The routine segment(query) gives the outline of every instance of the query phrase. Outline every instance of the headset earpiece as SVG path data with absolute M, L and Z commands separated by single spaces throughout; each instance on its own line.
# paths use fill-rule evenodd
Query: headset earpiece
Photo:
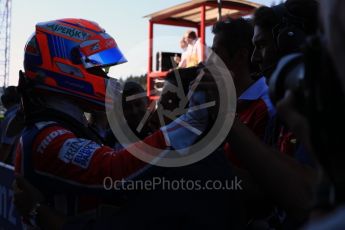
M 289 53 L 295 52 L 299 50 L 301 45 L 303 44 L 306 38 L 306 34 L 303 30 L 304 24 L 304 19 L 291 14 L 286 7 L 284 3 L 283 3 L 273 7 L 272 8 L 277 18 L 281 21 L 272 29 L 272 33 L 275 40 L 277 49 L 281 56 L 285 55 Z
M 300 48 L 301 44 L 305 41 L 305 34 L 302 30 L 295 26 L 290 26 L 283 28 L 279 33 L 276 40 L 277 43 L 277 47 L 279 47 L 279 51 L 283 54 L 285 54 L 293 52 L 297 52 Z

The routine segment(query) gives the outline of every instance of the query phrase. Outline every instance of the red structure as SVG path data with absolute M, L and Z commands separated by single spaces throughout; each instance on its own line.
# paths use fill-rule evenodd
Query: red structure
M 205 27 L 212 25 L 216 22 L 219 16 L 218 5 L 217 0 L 191 0 L 191 1 L 168 8 L 146 16 L 149 18 L 149 39 L 147 85 L 147 95 L 151 100 L 155 100 L 159 98 L 155 93 L 154 86 L 158 80 L 163 79 L 167 75 L 167 71 L 155 72 L 153 70 L 153 53 L 154 31 L 154 25 L 156 24 L 173 26 L 188 27 L 195 28 L 198 32 L 198 34 L 203 45 L 205 45 Z M 262 5 L 244 0 L 221 0 L 221 18 L 229 17 L 234 18 L 249 15 L 257 8 Z M 202 46 L 202 53 L 205 54 L 204 46 Z

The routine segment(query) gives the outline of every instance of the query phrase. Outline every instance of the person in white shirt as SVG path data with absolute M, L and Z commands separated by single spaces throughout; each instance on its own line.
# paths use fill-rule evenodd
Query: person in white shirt
M 196 66 L 201 62 L 203 61 L 201 45 L 202 45 L 200 40 L 197 36 L 196 32 L 192 30 L 188 30 L 184 35 L 184 39 L 188 44 L 188 45 L 186 53 L 186 67 L 189 67 Z
M 181 56 L 178 61 L 178 57 L 175 57 L 174 59 L 177 64 L 178 62 L 178 68 L 185 68 L 187 65 L 187 50 L 188 44 L 185 40 L 183 37 L 180 42 L 180 47 L 182 50 Z

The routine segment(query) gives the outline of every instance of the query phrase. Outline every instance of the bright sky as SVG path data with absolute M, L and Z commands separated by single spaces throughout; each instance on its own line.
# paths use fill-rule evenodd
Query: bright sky
M 16 85 L 18 80 L 18 71 L 23 68 L 23 50 L 29 36 L 34 32 L 35 23 L 68 17 L 89 19 L 98 22 L 108 33 L 114 37 L 122 51 L 129 62 L 112 68 L 112 74 L 117 77 L 126 77 L 130 75 L 144 74 L 147 70 L 148 30 L 148 19 L 143 16 L 180 3 L 186 2 L 188 0 L 139 0 L 135 1 L 111 0 L 39 0 L 12 0 L 12 21 L 11 44 L 10 77 L 10 85 Z M 154 53 L 158 51 L 163 51 L 180 52 L 179 47 L 179 41 L 186 29 L 187 28 L 176 28 L 169 26 L 155 26 L 155 39 Z M 270 5 L 275 1 L 271 0 L 252 0 L 256 2 L 267 5 Z M 208 28 L 206 44 L 211 45 L 212 41 L 212 36 Z

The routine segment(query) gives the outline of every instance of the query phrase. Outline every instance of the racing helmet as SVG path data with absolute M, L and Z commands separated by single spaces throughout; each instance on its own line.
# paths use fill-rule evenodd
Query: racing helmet
M 67 18 L 51 21 L 36 24 L 36 29 L 34 33 L 28 41 L 25 47 L 24 66 L 25 73 L 24 77 L 32 83 L 35 92 L 52 95 L 62 95 L 77 101 L 79 105 L 92 110 L 104 110 L 107 84 L 113 83 L 114 79 L 109 78 L 105 69 L 111 66 L 123 63 L 127 61 L 118 47 L 116 41 L 100 27 L 97 23 L 82 19 Z

